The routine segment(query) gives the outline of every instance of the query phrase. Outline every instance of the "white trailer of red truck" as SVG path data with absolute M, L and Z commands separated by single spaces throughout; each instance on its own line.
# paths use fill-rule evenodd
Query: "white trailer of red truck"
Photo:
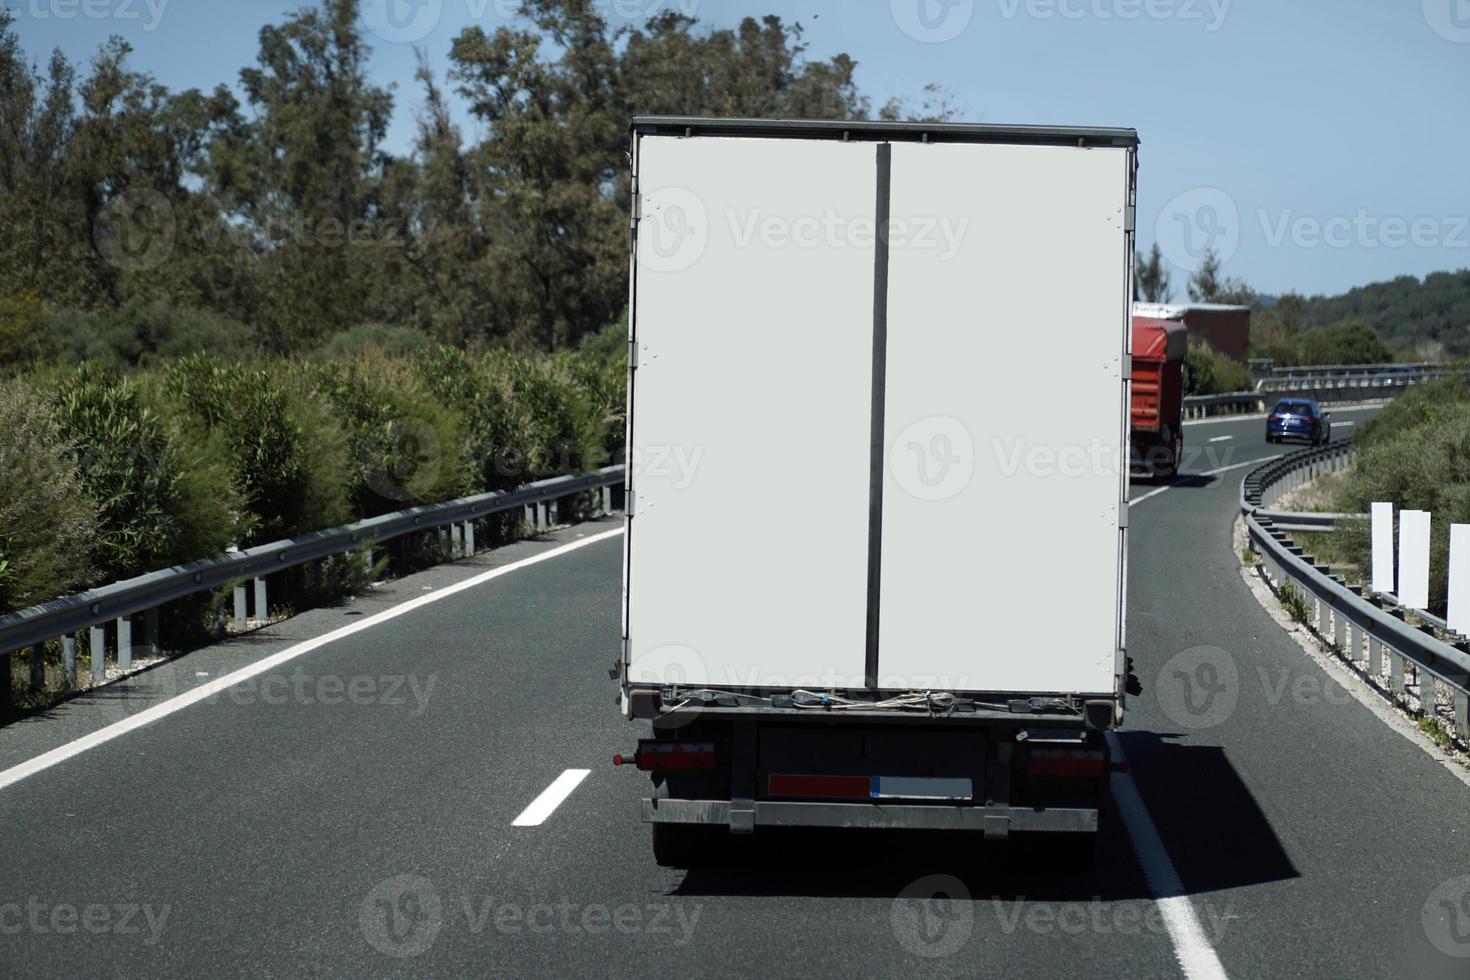
M 1137 136 L 1131 129 L 655 118 L 634 120 L 628 479 L 622 655 L 616 669 L 624 715 L 653 723 L 635 751 L 615 759 L 650 773 L 655 789 L 641 804 L 660 863 L 688 864 L 711 834 L 785 825 L 971 830 L 992 838 L 1047 831 L 1085 857 L 1095 836 L 1109 766 L 1104 735 L 1123 718 L 1131 290 Z

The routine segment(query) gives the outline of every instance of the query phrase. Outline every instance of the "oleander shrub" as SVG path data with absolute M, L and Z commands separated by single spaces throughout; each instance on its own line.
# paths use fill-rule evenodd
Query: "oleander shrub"
M 92 573 L 92 553 L 98 530 L 97 508 L 85 492 L 72 449 L 45 399 L 20 381 L 0 382 L 0 613 L 12 611 L 73 591 L 86 584 Z
M 222 439 L 231 470 L 231 482 L 243 501 L 245 513 L 239 544 L 244 547 L 344 523 L 350 516 L 342 433 L 327 402 L 290 384 L 286 362 L 270 361 L 263 366 L 224 361 L 209 355 L 191 355 L 167 366 L 163 385 L 176 404 L 200 423 L 205 431 Z
M 476 488 L 466 450 L 467 426 L 465 415 L 447 402 L 436 398 L 410 362 L 371 351 L 349 362 L 311 365 L 303 369 L 306 380 L 329 402 L 346 438 L 346 478 L 348 498 L 356 517 L 367 517 L 461 496 Z
M 466 427 L 464 458 L 475 489 L 481 491 L 509 489 L 523 482 L 521 427 L 508 380 L 493 366 L 497 360 L 492 356 L 476 360 L 457 348 L 440 345 L 422 352 L 413 361 L 419 380 L 435 399 L 454 408 L 464 416 Z
M 240 500 L 208 449 L 193 439 L 189 431 L 170 424 L 164 413 L 150 403 L 139 383 L 111 375 L 95 366 L 87 364 L 55 377 L 50 396 L 59 430 L 70 450 L 82 488 L 98 510 L 94 569 L 97 577 L 109 581 L 128 577 L 180 562 L 219 553 L 235 534 Z

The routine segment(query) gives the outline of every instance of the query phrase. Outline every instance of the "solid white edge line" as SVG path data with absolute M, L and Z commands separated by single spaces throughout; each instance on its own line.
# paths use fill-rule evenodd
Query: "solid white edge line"
M 620 527 L 565 544 L 474 576 L 431 593 L 417 597 L 356 622 L 287 648 L 255 663 L 239 669 L 124 719 L 0 772 L 0 790 L 84 752 L 225 691 L 236 684 L 272 670 L 311 651 L 509 573 L 622 534 L 624 529 Z
M 1233 440 L 1235 436 L 1230 435 L 1211 437 L 1207 442 L 1214 443 Z
M 1249 466 L 1263 465 L 1267 462 L 1280 458 L 1283 454 L 1274 455 L 1240 463 L 1197 474 L 1182 474 L 1188 476 L 1214 476 Z M 1138 497 L 1128 501 L 1128 506 L 1131 507 L 1173 488 L 1173 483 L 1154 489 Z
M 541 825 L 590 773 L 588 769 L 568 769 L 563 772 L 515 818 L 511 825 L 518 827 Z
M 1132 778 L 1128 772 L 1114 771 L 1110 777 L 1112 795 L 1150 890 L 1159 909 L 1181 968 L 1188 980 L 1226 980 L 1227 974 L 1183 888 L 1182 883 Z M 1114 763 L 1124 763 L 1126 759 L 1119 741 L 1113 732 L 1107 735 Z

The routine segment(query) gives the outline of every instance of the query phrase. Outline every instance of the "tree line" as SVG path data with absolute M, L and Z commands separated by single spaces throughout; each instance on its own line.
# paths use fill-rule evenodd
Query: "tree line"
M 946 113 L 944 106 L 872 105 L 855 84 L 851 57 L 809 58 L 801 27 L 772 16 L 745 19 L 733 30 L 712 30 L 679 13 L 663 12 L 642 25 L 612 29 L 593 0 L 525 0 L 518 22 L 489 32 L 475 25 L 457 35 L 442 73 L 419 53 L 416 138 L 406 154 L 383 145 L 396 94 L 372 82 L 357 0 L 324 0 L 260 31 L 257 61 L 211 91 L 173 91 L 131 64 L 129 44 L 115 37 L 83 67 L 54 52 L 43 67 L 27 61 L 10 13 L 0 10 L 0 229 L 0 355 L 6 364 L 111 351 L 131 326 L 137 329 L 121 359 L 145 357 L 172 342 L 163 327 L 185 330 L 187 348 L 208 341 L 284 354 L 312 349 L 340 331 L 364 324 L 389 323 L 458 347 L 566 348 L 617 318 L 627 301 L 628 120 L 636 113 L 835 118 Z M 482 136 L 467 140 L 450 113 L 452 97 L 462 99 Z M 186 323 L 154 324 L 170 310 L 202 311 Z
M 1354 290 L 1342 298 L 1306 297 L 1294 292 L 1275 298 L 1263 297 L 1242 280 L 1224 275 L 1218 253 L 1210 249 L 1184 285 L 1188 301 L 1246 306 L 1252 308 L 1250 356 L 1273 359 L 1279 366 L 1385 363 L 1423 355 L 1434 357 L 1456 352 L 1446 343 L 1428 350 L 1423 345 L 1411 346 L 1412 338 L 1426 333 L 1456 335 L 1467 351 L 1470 345 L 1470 273 L 1432 275 L 1422 284 L 1410 277 Z M 1155 243 L 1148 254 L 1135 254 L 1135 301 L 1166 303 L 1176 300 L 1171 277 L 1159 246 Z M 1229 379 L 1220 390 L 1239 390 L 1228 385 L 1249 376 L 1215 359 L 1213 372 Z M 1459 308 L 1445 310 L 1439 298 L 1458 292 Z M 1426 325 L 1421 317 L 1425 307 L 1441 307 L 1441 315 Z M 1391 287 L 1391 299 L 1385 303 L 1383 286 Z M 1193 355 L 1202 365 L 1207 356 L 1205 351 Z M 1209 393 L 1214 381 L 1193 393 Z M 1449 287 L 1457 278 L 1463 283 L 1458 290 Z M 1458 319 L 1458 331 L 1450 326 Z

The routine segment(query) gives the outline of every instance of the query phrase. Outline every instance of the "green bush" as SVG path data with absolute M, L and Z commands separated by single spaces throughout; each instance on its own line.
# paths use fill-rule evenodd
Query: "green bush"
M 1371 326 L 1363 322 L 1344 320 L 1330 325 L 1312 328 L 1290 341 L 1291 355 L 1284 363 L 1299 365 L 1373 364 L 1394 362 L 1394 351 L 1382 340 Z
M 1470 402 L 1470 385 L 1465 378 L 1444 378 L 1411 388 L 1383 408 L 1375 417 L 1360 424 L 1354 435 L 1355 444 L 1361 448 L 1397 439 L 1409 431 L 1459 412 L 1463 406 Z
M 1452 523 L 1470 523 L 1470 398 L 1431 407 L 1411 404 L 1384 427 L 1373 431 L 1370 438 L 1360 443 L 1354 467 L 1345 480 L 1336 502 L 1339 511 L 1365 513 L 1373 501 L 1392 501 L 1397 511 L 1412 509 L 1431 511 L 1431 611 L 1443 612 L 1446 591 L 1449 528 Z M 1337 533 L 1340 542 L 1362 568 L 1369 565 L 1369 546 L 1367 522 L 1354 522 Z M 1403 424 L 1417 418 L 1418 424 Z
M 73 455 L 45 399 L 19 382 L 0 383 L 0 613 L 12 611 L 70 592 L 87 582 L 91 572 L 91 554 L 98 532 L 96 506 L 86 497 Z
M 346 432 L 348 493 L 355 515 L 362 517 L 397 511 L 412 505 L 436 502 L 460 496 L 475 487 L 466 453 L 466 422 L 462 412 L 435 398 L 410 364 L 371 352 L 346 365 L 331 364 L 308 367 L 305 377 L 329 401 Z
M 420 381 L 432 395 L 442 403 L 453 406 L 465 417 L 467 432 L 464 448 L 465 459 L 476 488 L 483 491 L 509 489 L 523 482 L 521 428 L 508 381 L 495 367 L 496 359 L 492 356 L 475 361 L 457 348 L 438 346 L 423 352 L 415 358 L 414 365 Z
M 496 360 L 509 382 L 513 404 L 517 410 L 521 431 L 520 454 L 525 464 L 524 482 L 584 471 L 601 459 L 601 430 L 596 421 L 596 410 L 565 364 L 557 360 L 519 355 L 502 355 Z
M 340 433 L 323 407 L 281 380 L 283 364 L 275 362 L 264 368 L 224 362 L 212 356 L 192 355 L 169 365 L 164 374 L 164 386 L 177 405 L 194 417 L 209 433 L 222 437 L 232 471 L 232 483 L 243 499 L 248 517 L 241 525 L 241 546 L 276 540 L 345 522 L 350 514 L 343 475 L 345 459 L 341 451 Z
M 1230 393 L 1254 390 L 1254 382 L 1246 366 L 1201 344 L 1191 346 L 1186 355 L 1183 372 L 1184 392 L 1186 396 Z
M 28 292 L 0 297 L 0 371 L 7 373 L 31 365 L 41 354 L 44 329 L 50 315 L 48 310 L 37 294 Z
M 46 325 L 42 354 L 44 360 L 66 364 L 90 362 L 116 370 L 138 365 L 145 366 L 193 354 L 206 353 L 227 359 L 246 360 L 255 355 L 260 343 L 254 331 L 237 322 L 211 312 L 174 307 L 162 301 L 133 300 L 116 309 L 100 312 L 69 310 L 54 315 Z
M 85 365 L 61 376 L 56 386 L 53 402 L 61 436 L 73 449 L 82 486 L 97 508 L 96 568 L 100 578 L 114 581 L 180 562 L 217 554 L 234 537 L 239 501 L 213 459 L 185 431 L 169 425 L 157 408 L 148 404 L 137 383 L 109 376 L 95 366 Z
M 413 327 L 371 323 L 358 325 L 334 335 L 321 350 L 321 357 L 333 361 L 347 361 L 372 352 L 395 357 L 408 357 L 433 346 L 433 339 L 423 331 Z
M 0 395 L 0 605 L 44 600 L 91 582 L 113 581 L 173 564 L 219 554 L 231 542 L 244 547 L 412 506 L 601 466 L 622 449 L 626 382 L 624 324 L 611 325 L 575 350 L 552 356 L 493 352 L 474 358 L 452 347 L 420 347 L 411 332 L 359 327 L 334 349 L 357 353 L 302 362 L 266 358 L 219 335 L 221 349 L 247 351 L 233 358 L 192 349 L 210 328 L 207 321 L 138 303 L 109 314 L 65 313 L 68 357 L 97 357 L 77 367 L 33 366 Z M 511 531 L 517 515 L 485 528 L 492 534 Z M 399 340 L 413 353 L 392 353 Z

